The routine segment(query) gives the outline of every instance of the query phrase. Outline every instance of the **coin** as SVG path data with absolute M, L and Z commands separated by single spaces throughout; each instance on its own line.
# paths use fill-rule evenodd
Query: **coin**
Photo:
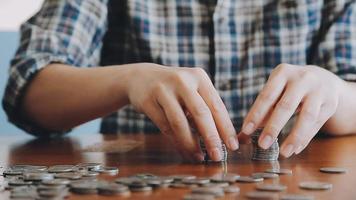
M 301 182 L 299 185 L 300 188 L 310 190 L 327 190 L 332 189 L 332 184 L 330 183 L 314 181 L 310 181 L 306 182 Z
M 320 168 L 320 172 L 329 173 L 346 173 L 347 171 L 347 169 L 346 168 L 334 167 L 322 167 L 324 168 Z
M 247 183 L 251 183 L 260 182 L 264 180 L 263 178 L 257 178 L 249 176 L 241 176 L 237 178 L 236 181 L 236 182 Z
M 97 183 L 95 182 L 82 182 L 80 183 L 70 184 L 71 190 L 71 192 L 78 194 L 96 194 L 97 192 Z
M 292 170 L 288 169 L 268 169 L 264 171 L 267 173 L 273 173 L 281 175 L 290 175 L 292 174 Z
M 215 200 L 215 196 L 211 195 L 203 194 L 188 194 L 184 196 L 183 199 L 184 200 Z
M 121 184 L 110 183 L 106 184 L 103 184 L 97 187 L 98 193 L 98 194 L 103 195 L 107 195 L 109 196 L 114 195 L 125 194 L 129 193 L 129 188 L 125 185 Z
M 255 178 L 259 178 L 270 179 L 278 178 L 279 176 L 278 174 L 272 173 L 256 172 L 258 173 L 252 173 L 252 174 L 251 176 Z
M 241 176 L 240 175 L 231 173 L 220 173 L 222 174 L 217 174 L 211 177 L 210 180 L 213 182 L 223 182 L 232 183 L 236 182 L 237 178 Z
M 281 196 L 280 199 L 281 200 L 314 200 L 314 197 L 313 196 L 309 196 L 300 194 L 285 194 Z
M 94 169 L 90 171 L 92 171 L 105 174 L 109 175 L 113 175 L 113 176 L 118 174 L 119 173 L 119 169 L 116 167 L 102 167 L 99 169 Z
M 70 172 L 74 171 L 74 167 L 76 166 L 72 165 L 53 165 L 55 166 L 51 166 L 48 168 L 48 172 L 51 173 L 59 173 Z
M 199 185 L 206 184 L 210 182 L 210 179 L 206 178 L 196 178 L 194 179 L 184 179 L 183 178 L 182 183 L 187 184 L 195 184 Z
M 223 188 L 225 193 L 239 193 L 240 192 L 240 188 L 236 186 L 228 186 Z
M 246 197 L 250 199 L 256 199 L 271 200 L 278 199 L 278 195 L 274 193 L 266 192 L 252 191 L 254 192 L 250 192 L 246 193 Z
M 76 167 L 76 168 L 80 169 L 91 170 L 98 170 L 102 167 L 101 163 L 79 163 L 81 164 L 77 164 Z
M 267 191 L 283 191 L 287 189 L 287 186 L 279 184 L 260 184 L 256 186 L 257 191 L 258 190 Z
M 205 187 L 200 187 L 194 188 L 191 190 L 192 194 L 207 194 L 212 195 L 216 197 L 220 197 L 224 196 L 224 190 L 222 188 L 214 186 L 212 187 L 207 187 L 203 186 Z
M 47 185 L 67 185 L 71 182 L 69 180 L 65 179 L 51 179 L 49 180 L 44 180 L 43 179 L 42 184 Z
M 75 172 L 68 172 L 64 173 L 59 173 L 54 175 L 55 178 L 64 179 L 76 180 L 81 178 L 82 177 L 81 173 Z
M 177 174 L 175 175 L 169 176 L 175 180 L 173 181 L 180 181 L 184 179 L 194 179 L 197 177 L 193 175 L 187 175 L 183 174 L 185 175 L 181 174 L 182 175 Z
M 150 186 L 144 186 L 140 187 L 130 187 L 130 191 L 135 192 L 147 192 L 152 191 L 152 187 Z

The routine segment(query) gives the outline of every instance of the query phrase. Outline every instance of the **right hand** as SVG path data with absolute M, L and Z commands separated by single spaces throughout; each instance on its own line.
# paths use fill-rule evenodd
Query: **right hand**
M 238 141 L 236 133 L 223 102 L 214 87 L 209 77 L 202 68 L 167 67 L 148 63 L 133 64 L 130 69 L 131 71 L 126 88 L 127 95 L 130 102 L 138 111 L 146 114 L 159 128 L 163 134 L 172 136 L 177 147 L 183 154 L 192 156 L 199 161 L 203 161 L 203 155 L 201 151 L 195 135 L 191 131 L 189 123 L 194 123 L 199 133 L 202 137 L 206 145 L 208 153 L 212 160 L 217 161 L 222 160 L 221 143 L 221 138 L 230 150 L 234 150 L 238 149 Z M 187 119 L 186 112 L 194 120 L 191 122 Z

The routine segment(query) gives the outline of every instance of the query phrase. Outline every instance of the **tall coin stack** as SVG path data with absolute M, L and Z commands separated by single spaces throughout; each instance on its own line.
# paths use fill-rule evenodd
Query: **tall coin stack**
M 262 149 L 258 144 L 258 140 L 261 134 L 263 129 L 258 129 L 252 134 L 251 139 L 253 147 L 252 158 L 254 160 L 273 161 L 278 160 L 279 154 L 279 148 L 278 139 L 276 139 L 273 143 L 270 148 L 266 149 Z
M 214 162 L 210 157 L 207 151 L 203 138 L 200 135 L 199 140 L 200 146 L 202 151 L 204 155 L 204 162 Z M 222 157 L 223 157 L 221 161 L 222 162 L 227 162 L 227 160 L 228 154 L 227 149 L 224 143 L 221 140 L 221 145 Z

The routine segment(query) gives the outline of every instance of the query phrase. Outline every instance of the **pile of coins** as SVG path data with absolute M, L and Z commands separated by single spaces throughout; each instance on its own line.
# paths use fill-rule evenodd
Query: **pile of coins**
M 99 174 L 116 175 L 120 172 L 117 167 L 105 167 L 98 163 L 83 163 L 76 165 L 58 165 L 47 167 L 48 166 L 28 165 L 13 165 L 4 170 L 2 174 L 4 176 L 6 184 L 5 189 L 10 190 L 10 199 L 63 199 L 69 196 L 69 190 L 78 193 L 87 193 L 89 185 L 91 186 L 95 185 L 95 191 L 100 190 L 102 194 L 110 193 L 110 192 L 120 186 L 116 184 L 115 187 L 105 182 L 96 183 L 96 178 Z
M 278 160 L 279 154 L 279 147 L 278 140 L 275 140 L 271 146 L 267 149 L 262 149 L 258 144 L 258 140 L 262 132 L 262 129 L 257 129 L 251 136 L 251 140 L 253 147 L 252 156 L 252 160 L 271 161 L 273 161 Z
M 165 176 L 160 176 L 148 173 L 141 173 L 130 176 L 117 178 L 112 181 L 102 180 L 98 179 L 99 175 L 111 175 L 116 176 L 119 172 L 118 167 L 107 167 L 103 166 L 99 163 L 83 163 L 75 165 L 57 165 L 48 167 L 35 165 L 14 165 L 7 168 L 2 172 L 6 183 L 5 189 L 10 191 L 10 198 L 13 199 L 59 200 L 67 198 L 72 193 L 82 195 L 87 195 L 94 194 L 108 196 L 127 196 L 134 192 L 143 192 L 147 193 L 163 188 L 184 188 L 191 191 L 183 196 L 183 200 L 213 200 L 224 196 L 227 194 L 240 194 L 240 189 L 235 183 L 257 183 L 254 191 L 247 192 L 245 196 L 250 199 L 281 199 L 286 200 L 295 199 L 312 200 L 314 196 L 309 196 L 302 194 L 291 194 L 285 193 L 288 187 L 276 181 L 269 183 L 264 183 L 264 179 L 278 179 L 280 175 L 293 175 L 291 169 L 276 168 L 268 169 L 263 172 L 257 172 L 247 176 L 242 176 L 232 173 L 222 173 L 209 177 L 198 177 L 193 175 L 181 174 Z M 307 190 L 328 190 L 332 189 L 332 184 L 324 182 L 312 181 L 299 182 L 299 188 Z M 332 167 L 322 167 L 319 172 L 328 173 L 345 173 L 348 171 L 344 168 Z
M 203 153 L 204 157 L 204 162 L 213 162 L 213 161 L 210 157 L 207 151 L 206 146 L 202 137 L 199 137 L 199 141 L 200 147 Z M 225 144 L 221 141 L 221 146 L 222 158 L 221 162 L 227 162 L 228 154 L 228 152 Z

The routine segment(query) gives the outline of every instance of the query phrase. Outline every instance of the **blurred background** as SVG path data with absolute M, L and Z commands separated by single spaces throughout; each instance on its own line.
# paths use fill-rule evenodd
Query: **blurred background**
M 19 43 L 19 28 L 21 23 L 27 19 L 37 11 L 40 7 L 43 1 L 44 0 L 0 0 L 0 88 L 1 100 L 3 95 L 5 86 L 7 80 L 8 72 L 10 61 L 16 50 Z M 7 118 L 1 105 L 0 112 L 0 134 L 9 134 L 19 132 L 25 133 L 24 132 L 8 122 Z M 99 119 L 87 123 L 81 126 L 74 129 L 72 134 L 79 133 L 89 133 L 98 132 L 100 120 Z

